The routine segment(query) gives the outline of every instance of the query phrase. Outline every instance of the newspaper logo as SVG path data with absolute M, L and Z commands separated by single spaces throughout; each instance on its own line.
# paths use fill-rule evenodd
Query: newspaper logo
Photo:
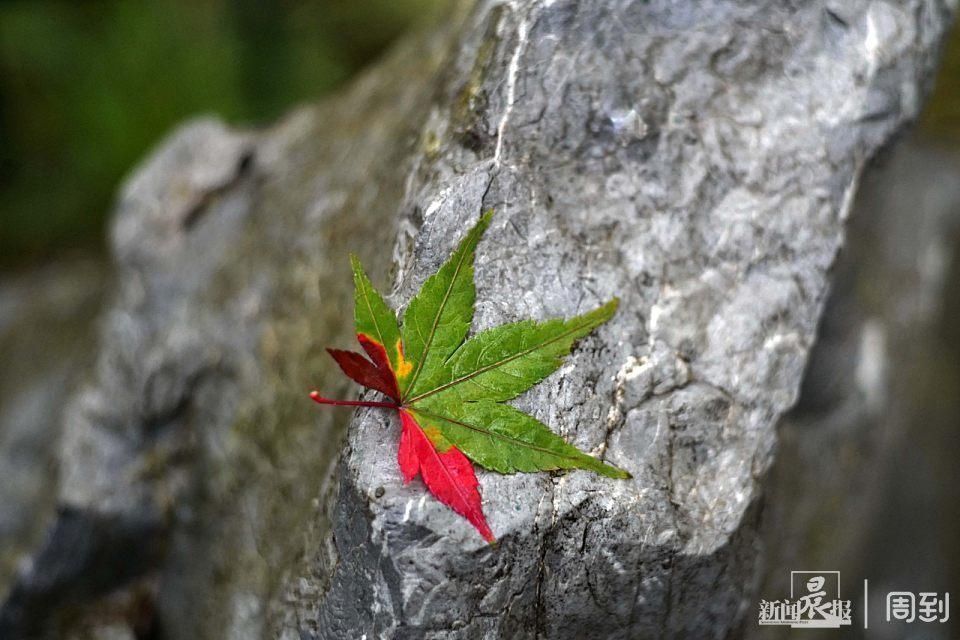
M 796 628 L 838 628 L 851 625 L 851 600 L 840 600 L 839 581 L 839 571 L 791 571 L 791 591 L 789 599 L 775 600 L 771 601 L 761 600 L 758 621 L 760 625 L 778 625 Z

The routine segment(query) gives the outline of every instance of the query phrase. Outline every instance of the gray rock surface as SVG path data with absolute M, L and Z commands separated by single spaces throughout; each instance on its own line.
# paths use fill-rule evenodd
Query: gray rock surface
M 432 84 L 463 14 L 452 11 L 446 25 L 411 40 L 336 100 L 299 109 L 267 131 L 239 132 L 207 117 L 184 125 L 138 168 L 121 191 L 111 235 L 116 287 L 102 319 L 96 359 L 82 388 L 65 400 L 63 435 L 57 457 L 60 481 L 48 489 L 60 513 L 28 562 L 19 562 L 21 572 L 0 597 L 0 638 L 93 638 L 159 634 L 167 638 L 257 638 L 265 636 L 282 577 L 303 547 L 304 535 L 315 514 L 318 491 L 340 446 L 348 412 L 318 412 L 305 393 L 315 385 L 344 394 L 349 388 L 322 348 L 352 339 L 349 254 L 357 253 L 377 278 L 385 279 L 397 230 L 397 207 L 414 158 L 422 155 L 419 127 L 426 118 Z
M 107 270 L 99 260 L 89 257 L 77 257 L 30 271 L 0 278 L 0 361 L 3 365 L 0 375 L 0 515 L 0 592 L 5 592 L 23 555 L 37 544 L 53 512 L 56 493 L 56 448 L 61 427 L 65 400 L 74 388 L 78 374 L 88 365 L 92 350 L 93 322 L 102 301 Z
M 728 637 L 749 618 L 758 537 L 757 502 L 776 439 L 775 425 L 795 400 L 857 180 L 866 159 L 916 112 L 949 14 L 946 1 L 810 3 L 519 1 L 458 6 L 434 31 L 413 38 L 341 97 L 296 112 L 268 131 L 235 132 L 210 119 L 187 124 L 135 173 L 122 192 L 111 240 L 119 287 L 104 318 L 96 368 L 68 404 L 60 452 L 59 518 L 0 608 L 0 636 L 224 638 L 327 638 Z M 349 413 L 316 410 L 303 395 L 308 388 L 350 393 L 321 348 L 351 342 L 348 252 L 356 252 L 400 306 L 447 255 L 465 228 L 490 206 L 498 213 L 478 252 L 476 330 L 522 317 L 571 315 L 618 294 L 623 302 L 615 319 L 579 345 L 566 367 L 517 402 L 576 444 L 634 473 L 629 483 L 571 474 L 480 475 L 486 512 L 502 544 L 491 549 L 462 520 L 427 496 L 418 482 L 403 488 L 394 462 L 398 427 L 386 413 L 360 411 L 349 424 L 346 449 L 335 467 Z
M 323 638 L 378 636 L 446 638 L 727 637 L 753 612 L 749 600 L 755 569 L 757 480 L 770 464 L 778 420 L 795 399 L 863 161 L 916 109 L 946 15 L 936 3 L 810 3 L 792 9 L 776 3 L 516 3 L 475 14 L 473 31 L 492 44 L 464 54 L 483 70 L 469 90 L 470 113 L 438 112 L 428 125 L 440 140 L 469 131 L 465 146 L 450 144 L 408 188 L 405 208 L 418 210 L 419 233 L 401 266 L 395 300 L 402 303 L 440 262 L 478 212 L 490 206 L 500 212 L 479 249 L 477 330 L 518 318 L 572 315 L 619 294 L 624 302 L 614 320 L 582 343 L 567 367 L 518 402 L 581 447 L 633 472 L 633 482 L 615 482 L 579 472 L 561 476 L 481 474 L 482 493 L 501 547 L 491 550 L 450 511 L 424 496 L 420 486 L 402 487 L 394 460 L 397 426 L 382 412 L 362 412 L 351 427 L 332 512 L 333 542 L 307 561 L 300 577 L 333 572 L 329 587 L 320 579 L 296 607 Z

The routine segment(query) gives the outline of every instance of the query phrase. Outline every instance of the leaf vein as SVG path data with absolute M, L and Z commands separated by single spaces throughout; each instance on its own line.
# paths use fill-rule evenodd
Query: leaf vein
M 550 339 L 534 345 L 501 360 L 491 363 L 423 393 L 409 400 L 408 404 L 413 404 L 425 398 L 462 383 L 484 373 L 513 361 L 541 348 L 545 347 L 570 335 L 590 324 L 589 320 L 571 327 L 567 330 Z

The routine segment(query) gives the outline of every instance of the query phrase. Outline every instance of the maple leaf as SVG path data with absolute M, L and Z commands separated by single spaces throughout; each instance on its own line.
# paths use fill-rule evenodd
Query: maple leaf
M 474 262 L 476 246 L 491 220 L 492 210 L 484 214 L 437 273 L 429 277 L 407 307 L 401 322 L 372 285 L 356 257 L 352 258 L 355 287 L 355 320 L 357 339 L 366 354 L 335 349 L 327 350 L 345 374 L 355 381 L 386 396 L 390 401 L 348 401 L 327 399 L 314 390 L 310 395 L 315 402 L 327 405 L 381 407 L 398 411 L 401 422 L 398 462 L 405 484 L 420 475 L 431 494 L 469 521 L 489 543 L 495 540 L 483 513 L 477 479 L 471 461 L 501 474 L 580 468 L 614 478 L 630 478 L 630 474 L 576 449 L 535 418 L 504 403 L 543 380 L 560 366 L 576 341 L 613 316 L 619 300 L 615 299 L 579 317 L 541 322 L 526 320 L 495 327 L 468 338 L 475 305 Z

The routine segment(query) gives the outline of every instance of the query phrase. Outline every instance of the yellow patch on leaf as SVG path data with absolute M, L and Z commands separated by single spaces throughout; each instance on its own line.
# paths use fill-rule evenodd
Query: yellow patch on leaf
M 403 352 L 402 340 L 397 339 L 396 348 L 398 359 L 396 375 L 398 380 L 407 378 L 412 371 L 413 367 L 413 363 L 405 359 Z
M 424 433 L 434 446 L 440 453 L 444 453 L 450 448 L 451 444 L 436 426 L 428 425 L 421 427 Z

